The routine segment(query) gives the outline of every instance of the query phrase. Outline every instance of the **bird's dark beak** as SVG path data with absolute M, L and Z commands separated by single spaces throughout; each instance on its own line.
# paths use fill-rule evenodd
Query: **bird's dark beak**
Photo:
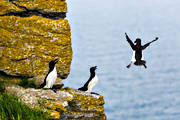
M 97 66 L 94 66 L 95 69 L 97 69 Z
M 55 64 L 58 62 L 58 59 L 56 59 L 54 60 Z
M 137 43 L 137 40 L 135 40 L 134 43 Z

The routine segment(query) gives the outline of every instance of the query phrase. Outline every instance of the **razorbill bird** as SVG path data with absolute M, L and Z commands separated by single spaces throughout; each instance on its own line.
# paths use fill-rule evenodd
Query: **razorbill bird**
M 131 64 L 133 63 L 138 66 L 139 66 L 143 65 L 146 69 L 147 68 L 146 64 L 146 60 L 145 62 L 144 58 L 142 54 L 142 51 L 146 49 L 151 43 L 159 39 L 158 38 L 157 36 L 154 40 L 153 40 L 150 42 L 149 42 L 142 46 L 141 44 L 141 40 L 142 39 L 138 38 L 133 42 L 135 43 L 132 42 L 127 34 L 128 33 L 125 33 L 126 37 L 127 40 L 131 47 L 133 51 L 133 55 L 131 61 L 129 65 L 127 65 L 127 68 L 130 68 Z M 135 45 L 133 44 L 136 43 Z
M 49 69 L 48 73 L 45 78 L 44 81 L 44 82 L 45 83 L 41 84 L 40 88 L 52 88 L 55 82 L 56 82 L 57 76 L 57 72 L 55 64 L 58 62 L 58 59 L 56 59 L 49 62 Z
M 96 68 L 97 70 L 97 66 L 93 66 L 95 67 L 91 67 L 90 70 L 90 77 L 86 83 L 85 83 L 83 87 L 82 87 L 77 90 L 85 91 L 91 93 L 93 86 L 94 88 L 98 81 L 98 78 L 96 74 L 95 73 Z

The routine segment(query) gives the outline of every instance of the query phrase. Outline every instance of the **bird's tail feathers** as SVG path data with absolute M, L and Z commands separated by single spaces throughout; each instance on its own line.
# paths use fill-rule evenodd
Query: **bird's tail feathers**
M 83 90 L 83 87 L 79 88 L 77 89 L 79 90 Z
M 80 88 L 77 90 L 83 91 L 87 91 L 87 90 L 84 86 Z
M 44 87 L 45 85 L 45 83 L 42 83 L 39 88 L 40 89 Z

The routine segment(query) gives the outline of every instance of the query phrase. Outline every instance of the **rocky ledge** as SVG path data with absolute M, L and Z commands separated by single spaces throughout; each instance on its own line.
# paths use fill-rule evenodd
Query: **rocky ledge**
M 43 110 L 49 113 L 51 117 L 51 119 L 72 120 L 105 120 L 106 118 L 105 114 L 104 113 L 104 101 L 103 96 L 99 95 L 91 94 L 84 92 L 79 91 L 75 89 L 69 88 L 64 88 L 55 92 L 51 90 L 38 89 L 30 88 L 26 89 L 18 86 L 8 86 L 7 85 L 6 90 L 8 93 L 17 95 L 22 101 L 25 105 L 26 104 L 31 107 Z
M 67 19 L 65 19 L 67 10 L 67 4 L 65 0 L 0 0 L 0 80 L 10 83 L 13 81 L 18 82 L 19 78 L 21 80 L 25 78 L 31 79 L 36 82 L 36 86 L 42 83 L 45 77 L 48 72 L 49 62 L 57 57 L 59 60 L 56 66 L 58 74 L 58 79 L 56 84 L 61 86 L 64 84 L 60 80 L 67 78 L 70 71 L 70 67 L 72 59 L 71 37 L 70 26 Z M 51 90 L 38 89 L 30 88 L 26 89 L 15 85 L 6 86 L 6 91 L 11 94 L 16 94 L 20 98 L 23 103 L 28 105 L 34 108 L 41 109 L 49 113 L 52 119 L 71 120 L 71 119 L 84 120 L 102 120 L 106 119 L 104 112 L 104 101 L 103 96 L 85 93 L 71 88 L 66 88 L 58 90 L 56 93 Z

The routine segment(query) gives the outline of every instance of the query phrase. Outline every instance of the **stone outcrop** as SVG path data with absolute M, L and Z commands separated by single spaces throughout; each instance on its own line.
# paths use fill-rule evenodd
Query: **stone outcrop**
M 72 58 L 71 38 L 70 27 L 68 20 L 65 20 L 67 9 L 67 3 L 63 0 L 1 0 L 0 3 L 0 68 L 1 74 L 9 76 L 27 77 L 35 80 L 39 85 L 43 80 L 48 71 L 48 65 L 51 60 L 58 58 L 59 60 L 58 64 L 56 65 L 58 73 L 59 78 L 63 79 L 67 77 L 70 71 L 70 66 Z
M 18 79 L 24 80 L 24 77 L 30 79 L 35 80 L 37 84 L 41 84 L 43 81 L 48 71 L 49 63 L 52 59 L 53 60 L 58 57 L 59 61 L 56 65 L 59 80 L 56 82 L 62 81 L 59 79 L 66 79 L 70 71 L 70 67 L 72 59 L 71 36 L 70 30 L 70 26 L 67 19 L 65 19 L 67 10 L 67 5 L 65 0 L 0 0 L 0 80 L 11 82 L 12 81 L 18 82 Z M 104 112 L 104 101 L 103 96 L 99 95 L 91 94 L 83 92 L 70 88 L 66 88 L 57 90 L 56 94 L 53 90 L 37 89 L 31 88 L 25 89 L 25 88 L 13 85 L 9 85 L 5 87 L 7 92 L 10 94 L 14 94 L 18 96 L 24 104 L 26 104 L 33 108 L 41 109 L 49 113 L 52 119 L 71 120 L 102 120 L 106 119 Z M 60 87 L 62 84 L 60 82 Z
M 74 120 L 105 120 L 106 118 L 105 114 L 104 113 L 104 101 L 103 96 L 88 93 L 79 91 L 71 88 L 66 88 L 59 90 L 55 92 L 51 90 L 35 89 L 33 88 L 25 89 L 21 87 L 15 86 L 9 86 L 7 87 L 6 88 L 7 92 L 11 94 L 16 94 L 22 101 L 24 103 L 30 106 L 30 107 L 34 107 L 40 109 L 42 109 L 47 112 L 50 113 L 52 119 L 54 119 L 69 120 L 73 119 Z

